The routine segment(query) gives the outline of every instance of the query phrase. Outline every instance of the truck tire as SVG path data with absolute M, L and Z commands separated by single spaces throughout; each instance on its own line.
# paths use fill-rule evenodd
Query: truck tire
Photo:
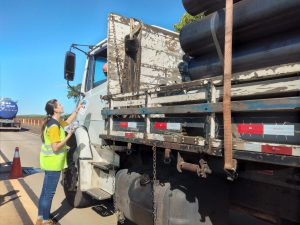
M 79 190 L 79 185 L 80 179 L 78 174 L 80 169 L 79 166 L 79 156 L 76 150 L 77 147 L 76 140 L 71 140 L 71 144 L 67 145 L 72 146 L 69 151 L 68 154 L 68 168 L 65 169 L 62 174 L 62 181 L 65 195 L 68 202 L 72 207 L 77 208 L 87 207 L 87 206 L 91 205 L 92 201 L 91 197 L 89 196 L 85 193 Z M 71 139 L 75 139 L 75 138 L 74 134 Z

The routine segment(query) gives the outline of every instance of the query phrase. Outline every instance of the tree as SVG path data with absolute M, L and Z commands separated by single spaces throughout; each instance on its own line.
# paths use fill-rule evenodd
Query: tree
M 79 100 L 80 96 L 81 84 L 78 84 L 75 86 L 72 87 L 77 91 L 72 90 L 68 85 L 68 91 L 67 98 L 70 98 L 68 99 L 73 98 L 75 102 L 75 103 Z
M 205 17 L 204 13 L 201 13 L 195 16 L 192 16 L 186 12 L 181 18 L 178 24 L 175 24 L 173 25 L 176 31 L 179 32 L 180 32 L 183 26 L 187 24 L 191 23 L 197 20 L 199 20 Z

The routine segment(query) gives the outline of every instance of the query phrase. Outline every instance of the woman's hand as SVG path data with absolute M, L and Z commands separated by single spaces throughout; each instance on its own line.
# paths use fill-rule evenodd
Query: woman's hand
M 82 101 L 77 107 L 76 109 L 76 113 L 78 113 L 80 109 L 84 107 L 84 103 Z
M 75 128 L 71 128 L 68 133 L 64 140 L 60 141 L 61 142 L 52 143 L 51 146 L 53 151 L 57 151 L 61 149 L 62 147 L 66 145 L 67 142 L 71 137 L 74 133 L 76 129 Z
M 74 134 L 75 130 L 76 129 L 72 128 L 68 131 L 66 138 L 69 138 Z
M 82 101 L 76 108 L 76 110 L 70 115 L 66 121 L 68 124 L 71 124 L 72 122 L 76 117 L 80 109 L 84 107 L 84 103 Z

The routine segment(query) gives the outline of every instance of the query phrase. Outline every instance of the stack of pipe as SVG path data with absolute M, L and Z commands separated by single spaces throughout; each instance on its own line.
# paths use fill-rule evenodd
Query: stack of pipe
M 235 0 L 233 11 L 233 73 L 269 66 L 300 61 L 300 0 Z M 187 69 L 192 80 L 219 75 L 223 75 L 223 68 L 220 56 L 217 52 L 218 44 L 220 51 L 224 50 L 225 11 L 224 6 L 224 0 L 183 0 L 183 4 L 188 13 L 195 15 L 204 11 L 208 14 L 204 19 L 194 22 L 183 27 L 180 33 L 180 41 L 183 51 L 191 58 Z M 215 33 L 215 39 L 212 37 Z
M 207 15 L 215 11 L 225 7 L 225 0 L 182 0 L 184 7 L 186 10 L 190 15 L 195 16 L 200 13 L 204 12 Z M 235 3 L 241 0 L 233 0 L 234 4 Z

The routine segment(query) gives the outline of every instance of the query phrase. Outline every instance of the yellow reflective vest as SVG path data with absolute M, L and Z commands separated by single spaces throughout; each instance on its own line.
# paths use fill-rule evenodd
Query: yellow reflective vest
M 41 169 L 49 171 L 60 171 L 66 168 L 67 168 L 67 155 L 68 147 L 65 145 L 62 149 L 55 151 L 53 151 L 49 137 L 47 133 L 48 128 L 47 125 L 44 131 L 44 142 L 41 147 L 40 154 L 40 165 Z M 64 140 L 65 138 L 65 133 L 64 129 L 60 126 L 59 125 L 60 133 L 60 141 Z

